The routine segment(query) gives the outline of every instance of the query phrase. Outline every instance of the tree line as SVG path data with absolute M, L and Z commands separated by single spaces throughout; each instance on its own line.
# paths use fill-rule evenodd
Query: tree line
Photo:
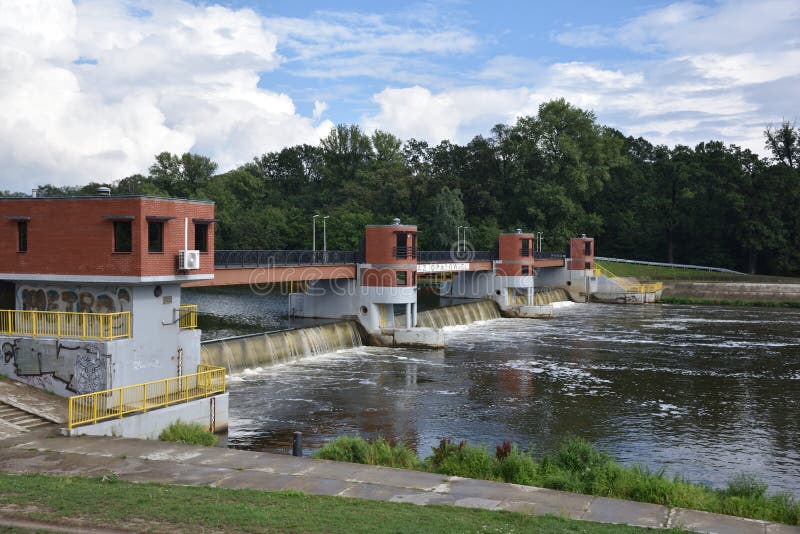
M 355 125 L 338 125 L 317 145 L 302 144 L 263 154 L 229 172 L 217 174 L 217 165 L 204 155 L 159 153 L 146 175 L 137 174 L 112 183 L 93 182 L 81 187 L 38 187 L 41 196 L 94 194 L 96 186 L 110 186 L 113 194 L 142 194 L 215 200 L 218 219 L 215 248 L 221 249 L 311 249 L 312 214 L 327 215 L 328 249 L 356 249 L 366 224 L 389 224 L 395 216 L 420 227 L 419 248 L 441 251 L 454 245 L 458 226 L 469 226 L 466 239 L 475 249 L 492 250 L 498 233 L 518 229 L 544 233 L 544 249 L 562 250 L 568 238 L 585 233 L 596 238 L 597 253 L 606 256 L 715 266 L 765 274 L 800 275 L 800 129 L 788 122 L 764 130 L 768 159 L 735 145 L 712 140 L 693 147 L 656 145 L 598 123 L 594 114 L 559 99 L 542 104 L 535 116 L 520 117 L 514 124 L 498 124 L 488 136 L 478 135 L 463 146 L 446 140 L 434 145 L 415 139 L 404 141 L 385 131 L 365 132 Z

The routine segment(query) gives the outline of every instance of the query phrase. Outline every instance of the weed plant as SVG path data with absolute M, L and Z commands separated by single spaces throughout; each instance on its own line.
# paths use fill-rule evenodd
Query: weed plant
M 391 444 L 381 439 L 366 441 L 357 436 L 337 438 L 326 445 L 313 456 L 333 460 L 416 469 L 437 473 L 541 487 L 579 493 L 702 510 L 738 516 L 800 525 L 800 503 L 795 496 L 787 493 L 768 495 L 767 485 L 753 475 L 741 474 L 732 479 L 726 489 L 714 489 L 702 484 L 692 483 L 679 476 L 668 477 L 663 469 L 654 471 L 638 465 L 628 467 L 622 465 L 584 440 L 576 438 L 565 440 L 552 452 L 544 454 L 538 459 L 508 442 L 496 447 L 494 456 L 484 447 L 445 439 L 432 449 L 432 455 L 421 461 L 404 444 Z
M 173 423 L 163 430 L 159 436 L 159 440 L 164 441 L 175 442 L 194 445 L 214 446 L 217 442 L 217 436 L 198 423 L 185 423 L 178 421 Z

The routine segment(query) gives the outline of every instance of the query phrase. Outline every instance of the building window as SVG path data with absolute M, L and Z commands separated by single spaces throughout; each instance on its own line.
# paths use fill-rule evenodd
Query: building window
M 195 250 L 202 252 L 208 252 L 208 224 L 195 224 Z
M 27 252 L 28 248 L 28 221 L 20 221 L 17 223 L 18 227 L 18 252 Z
M 529 266 L 527 265 L 523 265 L 521 269 L 521 274 L 524 275 L 529 275 Z
M 585 244 L 584 256 L 591 256 L 591 243 L 590 241 L 586 241 Z
M 163 222 L 148 221 L 148 251 L 151 253 L 163 253 Z
M 589 270 L 590 268 L 591 270 L 591 262 L 585 262 L 585 269 Z
M 406 286 L 407 284 L 407 272 L 405 271 L 396 271 L 396 282 L 397 286 Z
M 129 221 L 114 221 L 114 252 L 121 253 L 128 253 L 132 252 L 132 223 Z
M 522 239 L 522 241 L 521 256 L 526 257 L 530 255 L 530 240 L 528 239 Z

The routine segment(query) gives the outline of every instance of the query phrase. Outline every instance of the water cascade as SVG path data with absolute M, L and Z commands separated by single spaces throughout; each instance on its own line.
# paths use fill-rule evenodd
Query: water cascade
M 571 301 L 565 289 L 555 288 L 550 288 L 535 292 L 534 297 L 534 305 L 545 305 L 557 302 Z
M 341 349 L 357 347 L 363 344 L 360 332 L 356 324 L 350 320 L 319 326 L 227 338 L 203 342 L 201 346 L 201 360 L 203 364 L 225 366 L 230 374 L 249 368 L 263 367 L 280 363 L 307 355 L 328 353 Z
M 478 321 L 496 319 L 501 317 L 496 304 L 493 301 L 486 300 L 482 301 L 439 308 L 418 313 L 417 321 L 417 325 L 423 327 L 440 328 L 448 326 L 466 325 Z

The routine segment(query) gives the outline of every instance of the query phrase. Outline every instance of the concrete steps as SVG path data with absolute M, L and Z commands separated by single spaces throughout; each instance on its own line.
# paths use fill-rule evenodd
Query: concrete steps
M 0 420 L 19 428 L 24 431 L 28 431 L 48 425 L 54 424 L 45 419 L 0 401 Z

